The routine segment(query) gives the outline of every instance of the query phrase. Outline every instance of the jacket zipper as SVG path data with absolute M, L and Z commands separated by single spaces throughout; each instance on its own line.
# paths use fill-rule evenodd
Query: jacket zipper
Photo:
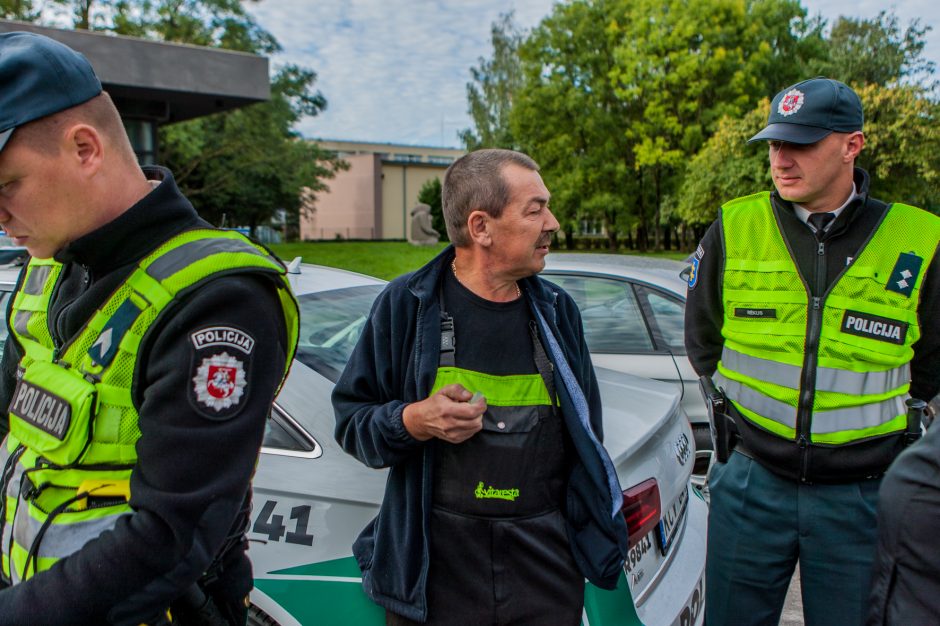
M 809 448 L 808 447 L 812 421 L 812 410 L 815 394 L 815 382 L 817 370 L 824 297 L 813 295 L 808 305 L 808 317 L 807 334 L 804 351 L 804 363 L 802 373 L 801 388 L 797 416 L 797 441 L 800 451 L 800 482 L 807 482 Z M 827 269 L 827 262 L 824 242 L 818 240 L 815 264 L 815 276 L 814 293 L 827 292 L 823 287 L 826 283 Z
M 91 282 L 90 271 L 86 265 L 82 264 L 77 264 L 82 272 L 82 282 L 83 288 L 81 293 L 74 299 L 70 302 L 64 305 L 59 311 L 54 321 L 51 315 L 47 315 L 47 326 L 53 341 L 53 362 L 57 362 L 59 358 L 67 349 L 71 344 L 81 333 L 87 323 L 73 337 L 66 341 L 59 337 L 57 330 L 57 323 L 69 308 L 73 306 L 76 300 L 86 292 Z M 60 277 L 56 282 L 49 300 L 50 310 L 52 304 L 55 300 L 62 282 Z

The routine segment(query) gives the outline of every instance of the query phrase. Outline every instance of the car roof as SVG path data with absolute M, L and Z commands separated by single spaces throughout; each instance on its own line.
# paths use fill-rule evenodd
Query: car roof
M 387 281 L 377 278 L 346 270 L 319 265 L 304 263 L 299 264 L 291 263 L 291 270 L 288 275 L 292 288 L 296 294 L 300 295 L 328 291 L 336 289 L 373 285 L 384 286 Z
M 663 287 L 685 297 L 687 282 L 680 274 L 689 265 L 684 262 L 656 257 L 632 255 L 569 253 L 553 253 L 546 257 L 546 271 L 571 272 L 605 274 L 627 278 Z

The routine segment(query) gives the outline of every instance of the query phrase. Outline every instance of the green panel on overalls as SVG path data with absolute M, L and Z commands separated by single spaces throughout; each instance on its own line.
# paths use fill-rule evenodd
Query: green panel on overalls
M 282 264 L 265 250 L 233 231 L 202 229 L 180 233 L 149 254 L 88 321 L 80 333 L 64 346 L 56 345 L 51 333 L 48 309 L 63 267 L 52 259 L 31 260 L 11 308 L 11 335 L 24 350 L 10 407 L 10 433 L 0 454 L 2 469 L 2 576 L 14 585 L 80 549 L 88 541 L 114 526 L 119 517 L 130 512 L 129 476 L 137 460 L 135 445 L 140 436 L 137 411 L 131 396 L 140 346 L 171 301 L 208 279 L 228 273 L 258 272 L 273 277 L 288 329 L 289 353 L 281 381 L 282 385 L 297 343 L 299 314 Z

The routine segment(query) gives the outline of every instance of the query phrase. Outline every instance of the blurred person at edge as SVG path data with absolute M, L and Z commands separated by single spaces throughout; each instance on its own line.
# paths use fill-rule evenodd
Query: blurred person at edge
M 908 420 L 907 396 L 930 399 L 940 390 L 940 268 L 940 218 L 908 205 L 882 202 L 869 195 L 869 175 L 854 164 L 865 143 L 862 106 L 857 94 L 844 83 L 819 77 L 787 87 L 773 98 L 767 126 L 748 142 L 767 141 L 775 193 L 762 192 L 726 203 L 694 254 L 686 312 L 686 344 L 693 367 L 724 390 L 729 421 L 716 418 L 716 442 L 728 431 L 734 451 L 711 467 L 706 583 L 706 622 L 717 625 L 777 625 L 794 566 L 799 562 L 805 619 L 808 626 L 859 625 L 865 621 L 877 538 L 876 509 L 881 477 L 900 452 L 920 434 L 920 419 Z
M 578 309 L 569 295 L 535 275 L 543 269 L 551 237 L 560 226 L 548 207 L 549 194 L 531 157 L 509 150 L 480 150 L 461 157 L 448 168 L 443 181 L 443 208 L 448 234 L 453 244 L 421 269 L 392 281 L 378 298 L 358 344 L 333 392 L 337 441 L 367 467 L 391 467 L 381 510 L 353 545 L 367 595 L 386 610 L 386 623 L 483 626 L 488 624 L 577 625 L 581 621 L 585 577 L 602 588 L 613 588 L 619 579 L 627 550 L 627 531 L 620 509 L 622 496 L 613 465 L 602 446 L 601 401 Z
M 2 470 L 0 624 L 245 624 L 253 573 L 246 554 L 250 485 L 271 403 L 292 359 L 299 315 L 281 262 L 237 233 L 215 229 L 198 217 L 166 168 L 139 166 L 117 110 L 85 57 L 57 41 L 29 32 L 0 33 L 0 226 L 32 255 L 13 293 L 0 376 L 0 432 L 6 435 L 0 454 Z

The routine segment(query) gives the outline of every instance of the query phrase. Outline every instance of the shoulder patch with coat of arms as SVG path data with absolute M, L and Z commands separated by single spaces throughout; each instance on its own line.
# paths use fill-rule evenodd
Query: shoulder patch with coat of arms
M 235 415 L 245 402 L 247 391 L 247 368 L 254 341 L 245 331 L 224 327 L 214 327 L 195 332 L 190 336 L 194 347 L 191 374 L 190 403 L 201 415 L 214 420 L 224 420 Z

